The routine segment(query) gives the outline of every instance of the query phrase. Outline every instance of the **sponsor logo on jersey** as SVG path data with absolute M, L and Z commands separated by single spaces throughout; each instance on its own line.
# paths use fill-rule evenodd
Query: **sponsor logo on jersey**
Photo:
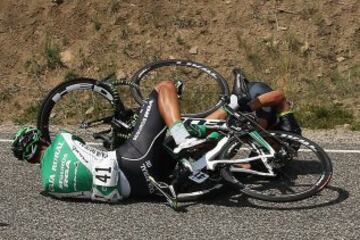
M 66 161 L 65 167 L 64 178 L 64 185 L 67 189 L 69 186 L 68 184 L 69 180 L 68 182 L 69 172 L 71 162 L 70 161 Z
M 143 117 L 138 129 L 134 135 L 133 139 L 134 141 L 137 140 L 141 133 L 148 119 L 150 112 L 151 109 L 154 102 L 154 100 L 151 100 L 149 101 L 147 106 Z
M 59 142 L 57 146 L 56 145 L 56 149 L 55 151 L 53 160 L 52 164 L 52 168 L 51 168 L 53 172 L 56 172 L 58 161 L 61 151 L 64 145 L 64 142 Z
M 64 154 L 64 156 L 62 160 L 61 161 L 60 173 L 59 182 L 59 188 L 62 189 L 65 187 L 66 188 L 68 188 L 68 179 L 70 163 L 71 163 L 69 159 L 68 161 L 68 154 Z
M 151 182 L 149 178 L 150 175 L 148 171 L 148 168 L 151 168 L 152 166 L 151 162 L 148 160 L 149 161 L 145 161 L 140 167 L 142 171 L 148 185 L 148 188 L 150 193 L 154 193 L 155 191 L 155 189 Z
M 49 190 L 50 192 L 54 192 L 55 190 L 54 186 L 55 182 L 55 174 L 51 174 L 49 177 L 49 181 L 48 179 L 49 183 Z
M 80 142 L 77 142 L 77 143 L 79 146 L 80 147 L 96 156 L 96 157 L 101 158 L 108 158 L 108 153 L 104 151 L 99 150 L 95 148 L 93 148 L 87 145 Z M 76 149 L 76 152 L 83 157 L 81 158 L 85 160 L 85 162 L 88 162 L 83 156 L 80 152 L 80 150 Z M 75 150 L 74 147 L 73 150 Z
M 72 150 L 76 156 L 86 163 L 88 163 L 88 161 L 79 150 L 77 146 L 73 146 L 72 149 Z

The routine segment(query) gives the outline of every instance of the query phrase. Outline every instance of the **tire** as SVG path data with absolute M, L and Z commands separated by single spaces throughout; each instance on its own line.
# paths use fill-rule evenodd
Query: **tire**
M 132 88 L 132 94 L 138 104 L 142 105 L 144 101 L 144 96 L 147 96 L 146 90 L 151 90 L 156 86 L 156 81 L 165 80 L 175 80 L 180 77 L 183 82 L 184 80 L 184 89 L 182 105 L 183 117 L 205 117 L 216 110 L 223 105 L 225 101 L 222 97 L 229 95 L 229 89 L 226 80 L 217 72 L 213 69 L 205 65 L 196 62 L 185 60 L 161 60 L 149 64 L 138 70 L 133 76 L 131 81 L 139 87 L 135 88 Z M 196 107 L 192 106 L 186 105 L 186 101 L 189 103 L 197 103 Z M 197 90 L 203 87 L 206 89 L 199 94 Z M 196 76 L 190 76 L 192 72 L 191 71 L 195 71 Z M 151 78 L 148 83 L 145 79 L 146 77 Z M 161 74 L 155 71 L 161 68 Z M 217 94 L 211 94 L 212 90 Z M 185 70 L 189 70 L 190 72 L 186 72 Z M 188 91 L 187 89 L 191 89 L 192 91 Z M 195 80 L 198 80 L 197 84 Z
M 232 173 L 239 181 L 245 185 L 245 188 L 241 191 L 245 194 L 251 197 L 262 200 L 276 202 L 285 202 L 296 201 L 311 197 L 320 191 L 330 182 L 332 175 L 332 166 L 330 158 L 320 146 L 310 140 L 298 135 L 286 132 L 278 131 L 269 131 L 269 133 L 279 139 L 287 145 L 300 147 L 296 156 L 276 168 L 275 170 L 277 177 L 271 177 L 257 176 L 252 174 Z M 244 142 L 239 142 L 235 137 L 225 146 L 220 158 L 222 159 L 241 158 L 236 156 L 235 150 L 240 152 L 244 149 Z M 309 160 L 312 155 L 313 159 Z M 259 168 L 259 163 L 257 167 Z
M 77 135 L 85 141 L 93 141 L 93 133 L 98 133 L 105 130 L 112 129 L 111 123 L 97 124 L 96 126 L 84 129 L 81 128 L 82 124 L 86 122 L 88 123 L 96 119 L 101 119 L 104 117 L 111 117 L 124 111 L 124 107 L 116 93 L 114 93 L 109 85 L 97 81 L 93 79 L 85 78 L 78 78 L 70 81 L 63 82 L 53 89 L 44 100 L 40 111 L 38 117 L 37 127 L 42 131 L 44 137 L 50 142 L 59 130 L 63 128 Z M 80 117 L 76 114 L 82 115 Z

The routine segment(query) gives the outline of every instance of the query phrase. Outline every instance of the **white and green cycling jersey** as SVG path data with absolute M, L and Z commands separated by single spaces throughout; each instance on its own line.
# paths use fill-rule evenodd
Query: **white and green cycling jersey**
M 71 197 L 72 198 L 85 198 L 98 201 L 115 202 L 127 198 L 130 194 L 130 185 L 123 172 L 119 169 L 115 151 L 108 152 L 99 150 L 91 147 L 84 144 L 82 140 L 71 134 L 66 132 L 62 132 L 57 134 L 51 145 L 44 154 L 41 163 L 41 170 L 42 184 L 45 191 L 54 197 L 63 198 Z

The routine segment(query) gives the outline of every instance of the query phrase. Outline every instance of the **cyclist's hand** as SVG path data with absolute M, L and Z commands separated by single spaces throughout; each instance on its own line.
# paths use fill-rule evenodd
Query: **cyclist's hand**
M 242 98 L 238 98 L 239 109 L 237 110 L 244 112 L 252 112 L 252 111 L 249 105 L 250 99 L 246 97 L 240 97 Z

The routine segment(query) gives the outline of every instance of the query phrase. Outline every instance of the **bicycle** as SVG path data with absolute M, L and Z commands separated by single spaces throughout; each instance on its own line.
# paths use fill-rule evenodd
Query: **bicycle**
M 123 85 L 129 86 L 136 101 L 140 104 L 144 101 L 144 91 L 141 87 L 145 77 L 155 70 L 168 66 L 176 66 L 193 68 L 198 70 L 215 81 L 219 89 L 216 95 L 216 100 L 203 110 L 195 113 L 188 113 L 183 115 L 184 121 L 194 124 L 204 125 L 208 128 L 221 133 L 223 137 L 218 141 L 208 141 L 211 150 L 196 149 L 173 157 L 179 160 L 171 182 L 165 183 L 158 183 L 155 178 L 151 180 L 158 190 L 162 192 L 172 206 L 176 208 L 178 201 L 194 200 L 222 187 L 225 183 L 229 183 L 251 197 L 269 201 L 296 201 L 309 197 L 322 190 L 330 181 L 332 174 L 332 167 L 330 159 L 324 151 L 315 143 L 301 136 L 293 134 L 262 129 L 257 123 L 253 115 L 234 112 L 225 105 L 229 91 L 226 81 L 221 75 L 211 68 L 193 61 L 177 60 L 165 60 L 152 63 L 142 68 L 135 73 L 131 81 L 120 81 L 109 78 L 99 81 L 93 79 L 81 78 L 63 83 L 51 91 L 45 100 L 41 109 L 38 120 L 38 127 L 44 132 L 46 139 L 51 140 L 50 122 L 54 107 L 68 95 L 75 92 L 74 100 L 95 103 L 83 114 L 83 118 L 93 115 L 91 120 L 83 119 L 77 126 L 91 137 L 95 139 L 101 139 L 105 148 L 113 149 L 125 141 L 131 132 L 137 116 L 135 108 L 128 108 L 123 104 L 115 87 Z M 223 106 L 229 114 L 227 121 L 219 120 L 209 120 L 202 118 L 215 110 Z M 246 169 L 237 165 L 252 162 L 257 168 Z M 184 92 L 183 83 L 178 81 L 178 92 L 180 96 Z M 83 98 L 76 96 L 81 90 L 90 95 Z M 98 104 L 94 99 L 95 94 L 104 102 Z M 295 184 L 297 180 L 306 181 L 300 184 L 295 191 Z M 173 186 L 179 186 L 180 193 L 176 193 Z M 310 162 L 306 161 L 312 153 L 314 157 Z M 306 154 L 304 158 L 300 160 L 299 154 Z M 77 103 L 77 110 L 82 105 Z M 189 185 L 189 190 L 183 187 Z M 99 114 L 105 114 L 104 118 Z
M 114 79 L 111 75 L 100 81 L 88 78 L 77 78 L 60 84 L 52 90 L 44 100 L 39 113 L 37 125 L 40 130 L 44 133 L 46 140 L 51 141 L 52 136 L 63 126 L 57 127 L 58 124 L 63 124 L 67 126 L 75 126 L 70 130 L 85 139 L 100 139 L 105 142 L 105 148 L 112 149 L 124 142 L 131 132 L 135 121 L 137 108 L 127 108 L 120 98 L 117 88 L 123 86 L 128 86 L 136 102 L 141 105 L 145 99 L 146 91 L 153 88 L 157 79 L 151 78 L 149 84 L 146 84 L 146 78 L 158 70 L 162 70 L 167 67 L 180 67 L 180 76 L 171 76 L 175 79 L 181 77 L 181 80 L 177 79 L 179 95 L 186 99 L 186 93 L 182 87 L 190 85 L 194 89 L 195 87 L 191 80 L 187 82 L 182 79 L 190 72 L 182 72 L 184 68 L 196 71 L 196 76 L 204 75 L 207 81 L 198 86 L 205 86 L 208 96 L 206 101 L 197 101 L 203 103 L 198 105 L 201 109 L 195 109 L 193 113 L 186 113 L 182 116 L 191 117 L 204 117 L 219 108 L 224 104 L 223 96 L 229 95 L 229 90 L 226 80 L 217 72 L 213 69 L 202 64 L 186 60 L 164 60 L 148 64 L 137 71 L 133 76 L 130 81 Z M 80 120 L 72 117 L 81 112 Z M 128 90 L 120 94 L 123 95 L 128 94 Z M 209 88 L 215 89 L 209 93 Z M 209 103 L 208 107 L 204 103 Z
M 211 147 L 210 151 L 206 150 L 198 157 L 193 157 L 204 146 L 199 146 L 197 150 L 192 149 L 175 157 L 178 161 L 175 177 L 171 186 L 165 183 L 157 184 L 155 179 L 151 179 L 158 189 L 171 189 L 173 185 L 184 185 L 184 181 L 192 187 L 206 182 L 204 189 L 195 191 L 187 189 L 188 192 L 173 195 L 173 190 L 162 193 L 167 199 L 171 206 L 177 206 L 177 202 L 194 200 L 222 187 L 223 184 L 230 184 L 248 196 L 265 201 L 280 202 L 298 201 L 312 196 L 325 188 L 332 178 L 332 166 L 330 158 L 320 146 L 310 140 L 298 135 L 281 131 L 267 131 L 257 124 L 253 113 L 236 113 L 230 107 L 224 106 L 230 117 L 226 120 L 211 120 L 188 118 L 184 121 L 190 121 L 195 124 L 200 121 L 209 128 L 222 133 L 223 138 Z M 254 163 L 255 169 L 246 169 L 237 164 Z

